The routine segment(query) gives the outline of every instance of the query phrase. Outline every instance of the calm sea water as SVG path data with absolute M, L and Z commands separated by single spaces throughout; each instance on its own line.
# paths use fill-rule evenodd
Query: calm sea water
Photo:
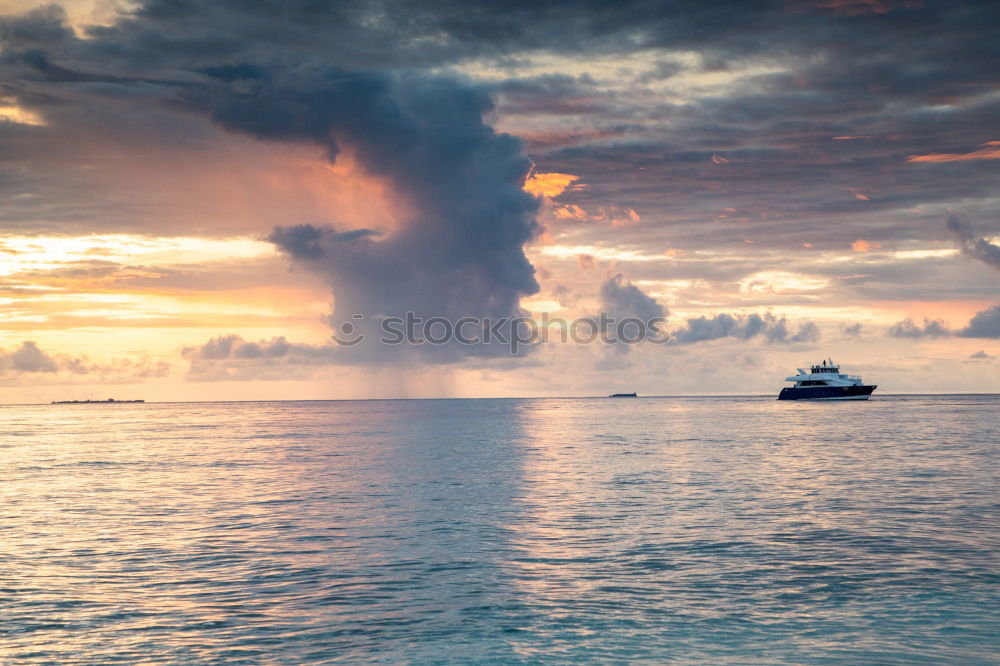
M 997 460 L 1000 396 L 895 397 L 882 395 L 866 403 L 792 403 L 763 398 L 476 400 L 32 406 L 0 406 L 0 663 L 579 663 L 999 663 L 1000 580 Z

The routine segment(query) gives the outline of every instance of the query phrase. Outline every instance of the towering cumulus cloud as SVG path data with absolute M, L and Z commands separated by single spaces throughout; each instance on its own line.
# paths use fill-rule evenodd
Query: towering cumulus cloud
M 269 238 L 298 264 L 326 275 L 334 291 L 334 309 L 330 323 L 347 338 L 366 335 L 353 353 L 373 350 L 381 337 L 378 322 L 386 317 L 444 318 L 451 322 L 467 317 L 495 319 L 520 315 L 519 298 L 538 291 L 533 269 L 521 248 L 537 231 L 537 199 L 521 189 L 532 164 L 516 138 L 494 132 L 482 118 L 493 107 L 489 96 L 472 86 L 452 79 L 322 70 L 287 74 L 246 66 L 209 69 L 214 84 L 190 92 L 186 103 L 205 112 L 224 127 L 268 140 L 313 142 L 323 147 L 332 161 L 348 150 L 361 169 L 389 181 L 394 193 L 404 199 L 411 212 L 406 220 L 384 235 L 372 229 L 337 230 L 334 226 L 299 225 L 275 228 Z M 425 359 L 453 360 L 471 353 L 489 353 L 488 345 L 418 345 Z M 394 357 L 410 344 L 391 350 L 381 346 L 374 358 Z M 445 333 L 443 323 L 432 335 L 438 339 Z
M 133 126 L 113 120 L 128 106 L 163 120 L 148 132 L 197 145 L 204 140 L 198 121 L 207 117 L 224 130 L 290 146 L 317 146 L 325 158 L 360 179 L 378 182 L 392 202 L 391 220 L 382 202 L 372 200 L 370 221 L 353 209 L 340 218 L 324 209 L 322 216 L 277 218 L 269 237 L 300 267 L 322 274 L 332 286 L 334 306 L 330 324 L 339 331 L 344 323 L 377 335 L 376 318 L 391 316 L 500 318 L 520 315 L 520 297 L 538 292 L 533 268 L 521 248 L 538 232 L 536 197 L 521 189 L 532 165 L 519 138 L 494 131 L 483 118 L 494 106 L 488 90 L 463 79 L 416 71 L 423 68 L 362 57 L 378 51 L 403 57 L 391 44 L 368 43 L 358 36 L 371 17 L 366 6 L 300 2 L 252 4 L 148 2 L 123 15 L 111 26 L 89 28 L 88 39 L 78 39 L 66 23 L 66 13 L 54 6 L 0 20 L 0 70 L 17 80 L 17 87 L 0 83 L 0 107 L 8 96 L 27 108 L 38 108 L 50 123 L 68 123 L 64 116 L 91 117 L 94 108 L 108 111 L 103 126 Z M 497 354 L 504 345 L 448 345 L 423 345 L 417 353 L 435 360 L 458 360 L 471 353 Z M 75 116 L 63 110 L 69 101 L 87 107 Z M 398 354 L 407 344 L 395 350 L 379 349 L 376 358 Z

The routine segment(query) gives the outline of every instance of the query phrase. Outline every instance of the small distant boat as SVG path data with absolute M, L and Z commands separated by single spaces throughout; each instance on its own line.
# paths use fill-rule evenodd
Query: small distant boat
M 809 374 L 799 367 L 797 375 L 787 377 L 785 381 L 795 382 L 794 387 L 785 387 L 779 392 L 778 400 L 868 400 L 877 385 L 864 385 L 861 376 L 841 374 L 839 367 L 831 360 L 825 360 L 819 365 L 811 366 Z
M 613 398 L 636 398 L 638 394 L 634 392 L 632 393 L 617 393 L 609 395 L 608 397 Z
M 103 400 L 78 400 L 56 401 L 52 401 L 51 404 L 112 404 L 110 403 L 119 404 L 125 404 L 144 403 L 145 401 L 141 399 L 133 400 L 118 400 L 111 398 Z

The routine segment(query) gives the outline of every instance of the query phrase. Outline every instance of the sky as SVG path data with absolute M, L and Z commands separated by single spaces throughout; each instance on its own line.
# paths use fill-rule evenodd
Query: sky
M 997 3 L 872 0 L 533 2 L 238 0 L 89 0 L 48 4 L 28 0 L 0 0 L 0 403 L 73 399 L 220 400 L 602 395 L 625 390 L 646 395 L 776 393 L 787 375 L 829 356 L 886 393 L 1000 392 L 1000 45 L 991 31 L 1000 21 Z M 538 341 L 513 354 L 503 345 L 374 345 L 377 322 L 406 313 L 448 319 L 662 317 L 666 343 Z M 366 335 L 363 344 L 343 345 L 344 330 Z

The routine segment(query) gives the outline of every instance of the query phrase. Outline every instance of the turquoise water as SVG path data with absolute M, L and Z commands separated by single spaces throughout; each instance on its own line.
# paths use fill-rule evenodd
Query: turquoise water
M 0 663 L 593 663 L 830 664 L 998 663 L 1000 581 L 997 459 L 1000 396 L 882 396 L 865 403 L 788 403 L 766 398 L 565 399 L 24 406 L 0 406 Z

